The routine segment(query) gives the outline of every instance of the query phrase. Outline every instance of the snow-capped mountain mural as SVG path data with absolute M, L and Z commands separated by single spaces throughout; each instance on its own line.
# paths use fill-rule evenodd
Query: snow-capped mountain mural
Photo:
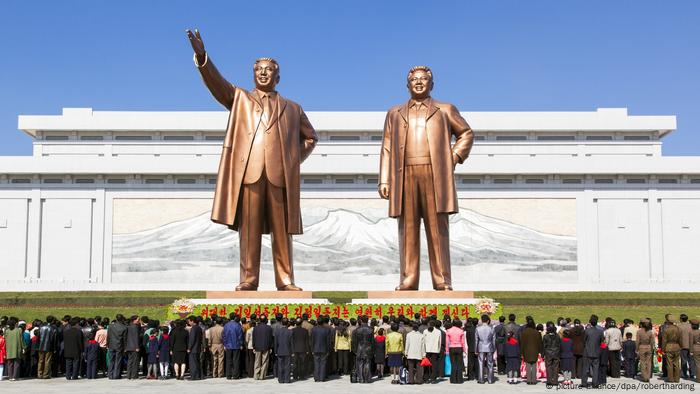
M 393 283 L 398 281 L 399 261 L 397 221 L 386 216 L 386 210 L 376 208 L 350 209 L 327 206 L 303 207 L 304 235 L 293 236 L 295 274 L 298 283 L 326 289 L 335 287 L 348 288 L 348 282 L 356 283 L 351 288 L 378 288 L 378 283 Z M 453 276 L 456 287 L 462 278 L 468 281 L 520 281 L 535 277 L 539 279 L 575 281 L 577 266 L 577 240 L 575 236 L 551 234 L 501 219 L 488 216 L 470 209 L 460 208 L 460 213 L 450 216 L 450 241 Z M 238 233 L 211 222 L 209 211 L 198 215 L 145 230 L 113 235 L 112 252 L 112 279 L 119 282 L 153 282 L 184 281 L 214 283 L 237 283 L 239 260 Z M 272 269 L 270 236 L 264 236 L 262 259 L 263 282 Z M 422 268 L 428 272 L 427 245 L 422 231 Z M 424 286 L 431 285 L 429 280 L 422 280 Z

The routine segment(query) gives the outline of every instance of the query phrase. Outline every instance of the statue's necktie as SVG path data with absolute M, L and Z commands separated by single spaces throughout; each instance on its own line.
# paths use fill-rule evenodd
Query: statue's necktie
M 270 95 L 265 94 L 263 98 L 264 111 L 266 119 L 266 131 L 269 132 L 269 129 L 274 121 L 272 117 L 273 116 L 272 111 L 273 111 L 272 106 L 272 102 Z

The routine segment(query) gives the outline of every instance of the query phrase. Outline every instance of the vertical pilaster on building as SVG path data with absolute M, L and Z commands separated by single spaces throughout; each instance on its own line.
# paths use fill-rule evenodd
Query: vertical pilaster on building
M 648 202 L 649 230 L 649 276 L 652 281 L 662 281 L 665 279 L 663 250 L 663 229 L 662 206 L 662 197 L 658 190 L 652 188 L 648 190 L 647 204 Z

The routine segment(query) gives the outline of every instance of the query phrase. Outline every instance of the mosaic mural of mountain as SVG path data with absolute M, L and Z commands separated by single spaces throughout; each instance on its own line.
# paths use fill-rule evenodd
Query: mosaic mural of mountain
M 189 280 L 230 281 L 233 274 L 237 275 L 239 255 L 238 234 L 210 221 L 208 211 L 197 216 L 174 222 L 152 229 L 126 234 L 113 235 L 113 256 L 112 265 L 113 279 L 120 281 L 138 281 L 160 282 L 174 279 L 169 273 L 187 272 Z M 358 211 L 329 207 L 316 207 L 303 210 L 304 234 L 294 237 L 294 255 L 297 277 L 313 281 L 332 273 L 371 277 L 386 276 L 394 279 L 398 271 L 398 248 L 396 219 L 387 218 L 385 209 L 368 208 Z M 500 272 L 552 274 L 574 279 L 577 268 L 577 237 L 549 234 L 503 220 L 487 216 L 462 207 L 459 213 L 450 217 L 450 240 L 453 271 L 465 268 L 487 264 L 491 276 Z M 263 269 L 271 269 L 265 262 L 271 260 L 270 238 L 266 235 L 263 239 Z M 423 239 L 422 260 L 427 262 L 427 248 Z

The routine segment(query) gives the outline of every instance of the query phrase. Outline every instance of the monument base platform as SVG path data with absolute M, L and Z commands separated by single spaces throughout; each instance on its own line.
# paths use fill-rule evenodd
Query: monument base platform
M 206 299 L 287 299 L 294 300 L 299 299 L 326 298 L 331 291 L 322 291 L 318 292 L 308 291 L 279 291 L 272 290 L 268 291 L 206 291 Z M 356 298 L 381 299 L 409 299 L 413 300 L 428 299 L 469 299 L 474 298 L 474 291 L 442 291 L 428 290 L 402 291 L 380 290 L 378 291 L 367 291 L 365 297 L 352 297 Z M 314 297 L 314 293 L 324 293 L 323 297 L 318 296 Z
M 274 290 L 270 291 L 206 291 L 206 298 L 209 299 L 302 299 L 304 300 L 313 298 L 313 292 L 309 291 L 277 291 Z
M 446 291 L 424 290 L 418 290 L 416 291 L 367 291 L 367 298 L 372 299 L 380 299 L 384 298 L 395 299 L 440 299 L 463 298 L 474 298 L 474 291 Z
M 474 299 L 474 291 L 446 291 L 354 291 L 350 292 L 314 291 L 289 292 L 285 291 L 207 291 L 204 299 L 178 300 L 169 309 L 169 314 L 174 317 L 192 314 L 206 317 L 214 315 L 226 316 L 232 312 L 248 318 L 251 314 L 272 316 L 279 314 L 288 317 L 295 317 L 305 314 L 313 318 L 324 315 L 346 319 L 363 315 L 381 319 L 384 316 L 395 316 L 399 315 L 412 316 L 417 313 L 423 316 L 442 316 L 447 315 L 463 319 L 470 316 L 479 316 L 483 313 L 498 313 L 500 306 L 492 300 L 484 299 Z M 184 308 L 185 312 L 179 313 Z

